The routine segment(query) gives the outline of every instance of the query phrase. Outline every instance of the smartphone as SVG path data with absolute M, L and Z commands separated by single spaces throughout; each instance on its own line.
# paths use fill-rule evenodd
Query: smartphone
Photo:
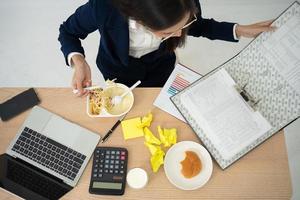
M 36 105 L 40 103 L 40 101 L 34 89 L 32 88 L 29 89 L 17 95 L 12 98 L 1 104 L 0 105 L 0 116 L 2 120 L 2 121 L 6 121 L 19 114 Z

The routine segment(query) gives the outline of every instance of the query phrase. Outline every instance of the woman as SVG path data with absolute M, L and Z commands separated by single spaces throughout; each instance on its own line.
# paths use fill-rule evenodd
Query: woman
M 158 87 L 163 86 L 173 69 L 176 57 L 174 51 L 178 47 L 183 45 L 187 35 L 198 37 L 202 36 L 213 40 L 217 39 L 236 42 L 239 37 L 254 37 L 264 31 L 272 30 L 270 21 L 244 26 L 232 23 L 224 22 L 218 22 L 212 19 L 206 19 L 202 18 L 200 5 L 198 0 L 91 0 L 76 10 L 60 27 L 59 40 L 61 44 L 61 49 L 65 57 L 66 63 L 74 67 L 74 73 L 72 83 L 72 87 L 79 90 L 79 97 L 88 93 L 82 88 L 91 85 L 91 70 L 84 57 L 84 50 L 81 45 L 80 39 L 86 38 L 89 33 L 98 30 L 101 36 L 99 50 L 96 62 L 98 67 L 105 79 L 112 79 L 117 78 L 117 82 L 130 86 L 138 80 L 143 81 L 140 86 L 149 87 Z

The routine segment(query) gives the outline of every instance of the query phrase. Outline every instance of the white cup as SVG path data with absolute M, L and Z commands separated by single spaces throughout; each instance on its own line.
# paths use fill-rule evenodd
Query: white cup
M 128 185 L 132 188 L 136 189 L 140 189 L 145 187 L 146 186 L 148 181 L 148 177 L 147 173 L 144 169 L 140 168 L 134 168 L 128 171 L 130 172 L 127 173 L 127 177 L 126 177 Z

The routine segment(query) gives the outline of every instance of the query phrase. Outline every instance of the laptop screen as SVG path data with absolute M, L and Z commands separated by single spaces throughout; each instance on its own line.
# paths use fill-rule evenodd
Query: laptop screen
M 2 154 L 0 157 L 0 187 L 13 193 L 23 198 L 28 199 L 39 199 L 43 200 L 50 199 L 58 199 L 73 188 L 61 182 L 56 178 L 46 173 L 31 165 L 19 160 L 12 157 L 6 154 Z

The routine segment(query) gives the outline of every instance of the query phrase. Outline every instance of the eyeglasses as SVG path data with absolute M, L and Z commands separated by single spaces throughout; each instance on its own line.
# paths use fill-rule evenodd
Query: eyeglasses
M 194 17 L 193 20 L 188 23 L 185 25 L 180 29 L 179 29 L 176 31 L 172 33 L 166 37 L 165 37 L 160 41 L 162 42 L 168 39 L 173 36 L 180 30 L 182 30 L 188 27 L 196 21 L 197 21 L 197 18 L 195 14 L 194 13 Z

